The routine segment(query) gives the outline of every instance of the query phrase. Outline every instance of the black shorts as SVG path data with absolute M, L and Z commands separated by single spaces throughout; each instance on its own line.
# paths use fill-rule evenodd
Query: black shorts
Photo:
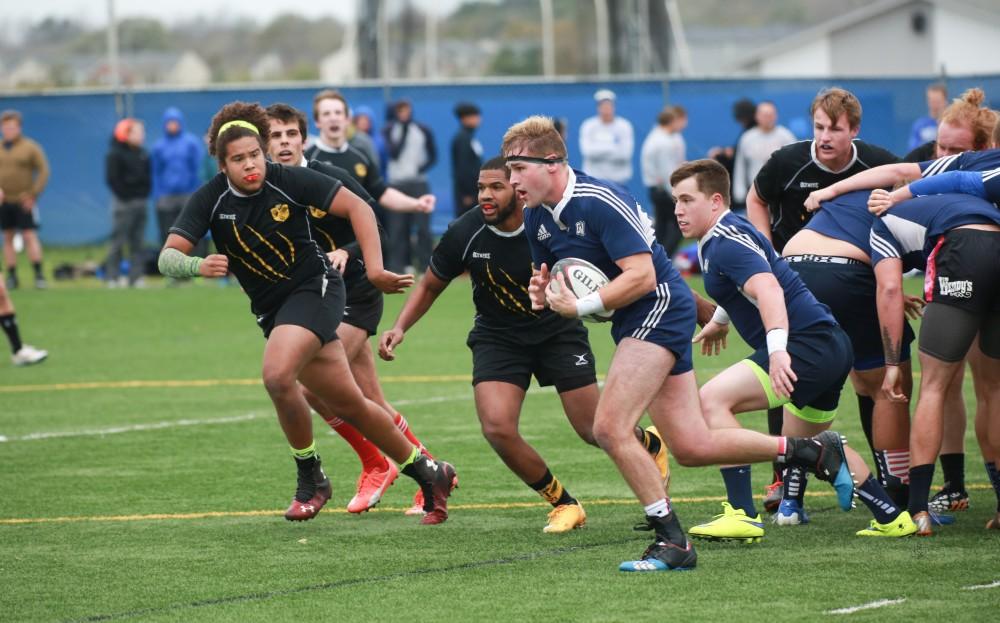
M 313 278 L 295 290 L 274 310 L 257 316 L 257 322 L 263 331 L 265 338 L 269 337 L 274 327 L 281 325 L 296 325 L 311 330 L 324 345 L 337 339 L 336 332 L 344 312 L 345 300 L 345 293 L 342 280 L 338 271 L 330 271 L 326 276 Z
M 789 261 L 789 266 L 797 272 L 806 286 L 819 301 L 829 307 L 835 319 L 851 340 L 853 355 L 853 368 L 860 371 L 877 369 L 885 366 L 884 352 L 876 303 L 877 285 L 872 267 L 855 259 L 845 263 L 837 263 L 848 258 L 837 258 L 832 261 Z M 916 337 L 908 322 L 904 321 L 904 330 L 901 352 L 901 361 L 908 361 L 910 357 L 910 345 Z
M 1000 312 L 1000 232 L 966 229 L 956 229 L 948 232 L 939 239 L 928 258 L 925 274 L 924 295 L 928 303 L 939 303 L 960 308 L 981 316 L 990 313 Z
M 789 333 L 787 351 L 791 358 L 792 371 L 797 375 L 790 401 L 781 399 L 773 392 L 769 377 L 769 355 L 766 347 L 757 350 L 746 360 L 754 370 L 768 397 L 770 408 L 786 405 L 794 414 L 804 420 L 816 423 L 830 422 L 835 417 L 842 388 L 851 368 L 853 357 L 850 339 L 838 325 L 822 324 Z
M 533 374 L 541 386 L 554 385 L 557 391 L 561 393 L 596 383 L 595 360 L 590 347 L 586 328 L 580 325 L 555 333 L 542 341 L 527 341 L 520 339 L 515 331 L 490 330 L 477 327 L 470 333 L 467 343 L 473 354 L 473 385 L 487 381 L 508 382 L 527 391 Z
M 372 287 L 373 292 L 358 292 L 353 289 L 348 289 L 343 315 L 342 322 L 349 325 L 357 327 L 367 332 L 369 337 L 376 334 L 383 314 L 384 306 L 384 298 L 382 293 Z
M 38 229 L 39 225 L 37 217 L 37 207 L 26 212 L 19 203 L 5 203 L 0 204 L 0 230 L 33 230 Z

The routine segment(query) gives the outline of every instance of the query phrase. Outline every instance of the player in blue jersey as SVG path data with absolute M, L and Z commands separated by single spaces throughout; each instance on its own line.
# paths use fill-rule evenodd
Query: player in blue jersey
M 840 392 L 853 361 L 852 345 L 825 305 L 820 304 L 765 237 L 748 220 L 729 211 L 729 175 L 715 160 L 696 160 L 679 167 L 671 177 L 679 226 L 686 237 L 699 238 L 699 256 L 706 291 L 719 305 L 715 318 L 693 339 L 707 356 L 720 352 L 731 322 L 754 351 L 750 356 L 720 373 L 701 388 L 700 397 L 705 418 L 712 429 L 739 428 L 735 413 L 785 406 L 784 429 L 803 437 L 826 431 L 836 414 Z M 728 496 L 722 512 L 713 521 L 691 528 L 688 533 L 697 538 L 751 542 L 764 537 L 763 523 L 754 506 L 749 464 L 722 468 Z M 852 468 L 861 483 L 856 492 L 876 517 L 868 528 L 857 533 L 863 536 L 907 536 L 916 530 L 908 514 L 895 505 L 855 451 L 847 449 Z M 851 508 L 851 496 L 838 499 L 845 511 Z
M 806 208 L 812 212 L 820 207 L 820 203 L 848 192 L 893 187 L 914 180 L 926 178 L 953 171 L 986 171 L 1000 167 L 1000 150 L 994 148 L 1000 143 L 1000 126 L 996 126 L 992 141 L 985 141 L 985 146 L 993 148 L 980 151 L 948 152 L 953 148 L 937 143 L 937 159 L 918 162 L 906 162 L 875 167 L 812 193 L 806 201 Z M 970 499 L 964 484 L 966 413 L 962 389 L 964 370 L 949 387 L 945 401 L 945 430 L 940 457 L 945 485 L 931 497 L 930 509 L 937 512 L 967 510 Z M 981 135 L 985 130 L 986 115 L 975 111 L 975 119 L 966 121 L 969 148 L 974 147 L 972 137 Z M 972 367 L 981 366 L 983 359 L 976 345 L 969 352 L 968 361 Z M 956 107 L 955 121 L 970 116 L 969 105 L 957 103 L 948 108 Z M 975 421 L 983 421 L 987 415 L 983 400 L 978 400 Z
M 695 305 L 690 291 L 656 241 L 649 219 L 630 195 L 620 186 L 590 177 L 566 165 L 566 146 L 549 118 L 534 116 L 514 125 L 504 135 L 502 148 L 518 200 L 524 204 L 524 227 L 538 272 L 532 277 L 529 293 L 534 309 L 547 307 L 568 318 L 614 309 L 611 331 L 617 346 L 595 414 L 594 437 L 609 455 L 643 506 L 656 538 L 640 559 L 621 563 L 622 571 L 663 571 L 695 567 L 696 555 L 672 509 L 655 463 L 634 435 L 634 426 L 646 410 L 680 463 L 687 466 L 777 460 L 814 469 L 849 495 L 854 490 L 840 437 L 834 434 L 813 438 L 773 437 L 738 428 L 714 430 L 703 419 L 691 359 L 691 337 L 695 324 Z M 548 265 L 568 256 L 589 261 L 605 272 L 612 281 L 598 292 L 580 299 L 549 276 Z
M 908 493 L 909 445 L 909 404 L 892 402 L 880 391 L 885 371 L 876 305 L 876 280 L 871 266 L 869 238 L 874 217 L 867 210 L 869 191 L 855 191 L 825 202 L 808 224 L 787 242 L 782 254 L 815 297 L 830 308 L 834 317 L 850 338 L 854 357 L 850 378 L 856 393 L 874 400 L 872 444 L 878 478 L 897 504 L 906 506 Z M 806 517 L 802 511 L 804 475 L 791 468 L 786 476 L 784 497 L 775 518 L 778 525 L 795 525 Z M 909 345 L 915 335 L 906 324 L 900 363 L 905 392 L 909 392 L 912 381 L 909 357 Z M 913 318 L 918 317 L 924 301 L 916 297 L 907 297 L 907 313 Z
M 943 394 L 964 367 L 964 359 L 978 334 L 979 360 L 972 368 L 978 401 L 985 404 L 984 416 L 977 418 L 977 433 L 998 500 L 1000 514 L 1000 484 L 996 477 L 997 450 L 1000 446 L 1000 419 L 996 415 L 1000 399 L 1000 262 L 1000 210 L 983 198 L 958 194 L 911 196 L 964 183 L 982 190 L 996 188 L 986 173 L 957 172 L 929 178 L 892 192 L 873 190 L 868 206 L 874 211 L 892 210 L 875 221 L 871 235 L 872 259 L 880 284 L 886 278 L 896 280 L 903 270 L 914 266 L 925 268 L 925 298 L 927 302 L 919 339 L 921 371 L 920 393 L 911 428 L 910 510 L 922 536 L 932 534 L 928 500 L 935 459 L 941 447 L 943 428 Z M 883 389 L 893 400 L 904 400 L 898 369 L 891 365 L 898 352 L 901 330 L 896 319 L 900 303 L 894 292 L 880 289 L 878 303 L 887 367 Z M 999 515 L 990 522 L 996 528 Z

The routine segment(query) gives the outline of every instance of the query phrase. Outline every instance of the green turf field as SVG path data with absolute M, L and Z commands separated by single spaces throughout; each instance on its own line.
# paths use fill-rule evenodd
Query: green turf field
M 426 528 L 402 514 L 416 488 L 402 476 L 375 512 L 353 517 L 342 510 L 352 494 L 359 463 L 347 447 L 316 418 L 319 448 L 334 485 L 334 499 L 314 521 L 292 525 L 280 517 L 294 490 L 294 466 L 258 377 L 263 342 L 239 288 L 203 283 L 169 289 L 154 281 L 148 290 L 106 291 L 92 283 L 59 284 L 50 291 L 17 290 L 14 294 L 24 338 L 52 353 L 45 364 L 19 370 L 0 362 L 0 621 L 102 621 L 499 620 L 503 621 L 744 620 L 996 620 L 1000 601 L 1000 534 L 983 528 L 995 505 L 970 427 L 967 468 L 973 507 L 933 538 L 875 542 L 853 536 L 871 518 L 864 506 L 841 514 L 825 482 L 810 482 L 812 525 L 769 529 L 759 545 L 698 544 L 699 566 L 693 573 L 619 574 L 618 562 L 640 555 L 650 537 L 631 530 L 643 514 L 605 454 L 578 441 L 563 418 L 554 393 L 533 389 L 522 417 L 522 430 L 589 513 L 587 527 L 567 535 L 543 535 L 547 506 L 505 469 L 479 433 L 468 379 L 472 359 L 464 344 L 472 313 L 468 282 L 457 281 L 408 337 L 395 363 L 381 365 L 386 392 L 432 451 L 455 464 L 461 479 L 447 524 Z M 710 519 L 725 492 L 716 468 L 685 469 L 674 466 L 672 494 L 684 527 Z M 863 448 L 853 395 L 845 390 L 838 426 L 858 449 Z M 745 346 L 731 342 L 724 358 L 696 360 L 701 381 L 746 353 Z M 590 331 L 601 369 L 606 368 L 612 347 L 605 326 Z M 770 471 L 764 465 L 755 470 L 755 489 L 762 491 Z M 394 319 L 403 298 L 389 297 L 385 323 Z M 747 426 L 764 427 L 763 414 L 743 416 Z M 838 613 L 839 609 L 882 604 L 880 608 Z

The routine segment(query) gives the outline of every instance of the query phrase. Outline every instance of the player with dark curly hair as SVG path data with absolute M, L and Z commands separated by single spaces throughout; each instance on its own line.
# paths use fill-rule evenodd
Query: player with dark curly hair
M 349 220 L 360 244 L 368 280 L 383 292 L 400 292 L 412 280 L 384 270 L 376 220 L 370 206 L 336 180 L 303 167 L 288 167 L 265 161 L 268 122 L 265 110 L 257 104 L 237 102 L 224 106 L 213 118 L 209 132 L 211 153 L 217 157 L 222 172 L 195 192 L 169 234 L 159 258 L 160 272 L 171 277 L 221 277 L 231 270 L 251 301 L 251 309 L 265 335 L 262 378 L 299 469 L 296 494 L 284 517 L 297 522 L 313 518 L 331 496 L 331 486 L 322 469 L 313 438 L 310 410 L 297 383 L 301 383 L 374 442 L 422 487 L 426 513 L 421 523 L 434 524 L 447 520 L 447 502 L 455 469 L 450 464 L 428 458 L 406 439 L 380 407 L 365 398 L 351 375 L 344 349 L 336 334 L 345 306 L 344 282 L 313 239 L 308 210 L 321 210 Z M 201 258 L 189 256 L 197 242 L 210 231 L 220 253 Z

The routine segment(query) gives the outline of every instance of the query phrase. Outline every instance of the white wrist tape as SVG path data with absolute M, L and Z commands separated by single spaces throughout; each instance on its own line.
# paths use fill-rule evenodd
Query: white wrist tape
M 588 316 L 597 313 L 602 313 L 606 311 L 601 298 L 598 292 L 594 292 L 577 300 L 576 305 L 578 317 Z
M 711 321 L 721 325 L 730 324 L 730 318 L 728 314 L 725 309 L 720 306 L 717 306 L 711 319 Z
M 787 350 L 788 330 L 777 328 L 767 332 L 766 337 L 767 346 L 769 355 L 778 352 L 783 352 Z

